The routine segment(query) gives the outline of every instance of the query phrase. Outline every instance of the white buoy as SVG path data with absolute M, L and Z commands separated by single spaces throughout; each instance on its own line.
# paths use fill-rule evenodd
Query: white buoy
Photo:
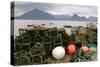
M 59 47 L 54 48 L 52 52 L 53 57 L 56 59 L 62 59 L 65 55 L 65 49 L 61 46 L 57 46 Z

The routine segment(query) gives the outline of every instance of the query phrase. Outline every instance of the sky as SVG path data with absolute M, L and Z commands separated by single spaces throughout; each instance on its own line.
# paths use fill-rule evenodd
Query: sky
M 97 7 L 95 6 L 79 5 L 65 4 L 50 3 L 41 3 L 33 2 L 35 3 L 31 2 L 27 2 L 19 1 L 15 1 L 15 16 L 19 16 L 27 12 L 32 10 L 33 9 L 37 8 L 41 10 L 50 13 L 48 14 L 59 15 L 72 15 L 76 13 L 81 16 L 90 17 L 88 16 L 93 16 L 97 17 Z

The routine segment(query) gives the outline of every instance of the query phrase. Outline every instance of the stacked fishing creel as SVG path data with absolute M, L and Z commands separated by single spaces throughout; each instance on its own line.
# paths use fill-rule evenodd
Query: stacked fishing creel
M 28 64 L 40 64 L 44 63 L 42 64 L 49 63 L 58 63 L 63 61 L 64 60 L 62 59 L 58 61 L 57 60 L 53 58 L 52 54 L 52 50 L 57 47 L 59 46 L 64 47 L 67 53 L 67 48 L 70 42 L 73 43 L 74 43 L 75 47 L 76 47 L 76 51 L 80 50 L 80 49 L 82 46 L 82 42 L 85 41 L 86 41 L 87 47 L 89 47 L 90 51 L 90 55 L 96 55 L 92 53 L 94 52 L 95 54 L 96 50 L 96 46 L 92 48 L 91 47 L 90 45 L 92 44 L 92 46 L 96 45 L 97 42 L 96 37 L 97 34 L 96 27 L 91 28 L 91 26 L 94 26 L 92 25 L 88 26 L 86 27 L 79 26 L 73 27 L 72 28 L 72 34 L 68 36 L 68 34 L 66 33 L 64 28 L 60 28 L 58 29 L 57 27 L 51 28 L 40 28 L 24 29 L 19 29 L 20 34 L 15 39 L 15 49 L 14 53 L 16 62 L 15 64 L 17 65 Z M 69 59 L 68 61 L 64 61 L 64 62 L 79 61 L 86 61 L 91 60 L 90 57 L 90 56 L 81 55 L 77 55 L 80 53 L 76 52 L 75 51 L 74 58 L 71 57 L 70 59 L 69 58 L 66 59 Z M 94 60 L 94 57 L 92 56 L 93 58 L 92 60 Z M 26 60 L 25 62 L 23 61 Z M 64 57 L 65 59 L 65 56 Z
M 25 54 L 23 53 L 16 58 L 19 58 L 20 61 L 22 57 L 23 59 L 24 60 L 24 57 L 26 60 L 25 56 L 26 57 L 30 58 L 27 60 L 30 61 L 26 63 L 26 62 L 24 63 L 24 61 L 22 62 L 16 62 L 17 65 L 25 64 L 29 63 L 27 64 L 37 64 L 44 63 L 43 59 L 44 60 L 51 56 L 52 59 L 52 49 L 58 46 L 63 46 L 63 38 L 62 38 L 65 33 L 65 31 L 66 30 L 61 31 L 64 32 L 64 33 L 60 33 L 59 34 L 60 30 L 57 30 L 59 29 L 55 27 L 53 28 L 43 28 L 39 29 L 41 28 L 27 29 L 19 29 L 19 36 L 16 37 L 15 42 L 15 53 L 17 53 L 17 54 L 21 52 L 21 51 L 25 51 Z M 45 57 L 45 59 L 42 58 Z

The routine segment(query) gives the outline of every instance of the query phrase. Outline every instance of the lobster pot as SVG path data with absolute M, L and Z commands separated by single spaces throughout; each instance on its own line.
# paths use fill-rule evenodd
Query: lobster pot
M 29 57 L 25 56 L 18 56 L 20 57 L 16 57 L 14 58 L 15 62 L 15 65 L 26 65 L 30 64 L 30 60 Z
M 40 55 L 36 56 L 31 56 L 30 59 L 30 64 L 41 64 L 42 60 L 41 62 L 42 59 Z

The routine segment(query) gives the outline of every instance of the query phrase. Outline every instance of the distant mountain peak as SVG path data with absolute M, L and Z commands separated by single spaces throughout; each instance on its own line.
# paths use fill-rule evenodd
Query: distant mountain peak
M 42 20 L 47 19 L 45 20 L 55 19 L 53 16 L 48 13 L 36 8 L 34 9 L 33 9 L 30 11 L 26 13 L 25 13 L 22 15 L 18 17 L 15 18 L 20 19 L 32 19 L 35 20 L 33 19 L 37 20 L 35 19 L 39 20 L 38 19 Z
M 80 16 L 76 13 L 71 16 L 69 15 L 53 15 L 43 11 L 37 8 L 36 8 L 32 9 L 32 10 L 28 12 L 23 14 L 23 15 L 16 17 L 16 19 L 27 19 L 40 20 L 69 20 L 82 21 L 97 21 L 97 17 L 91 16 L 87 18 L 84 16 L 80 17 L 82 16 Z
M 91 16 L 87 18 L 92 21 L 97 21 L 97 17 Z
M 78 14 L 76 13 L 74 14 L 73 15 L 73 16 L 78 17 Z

